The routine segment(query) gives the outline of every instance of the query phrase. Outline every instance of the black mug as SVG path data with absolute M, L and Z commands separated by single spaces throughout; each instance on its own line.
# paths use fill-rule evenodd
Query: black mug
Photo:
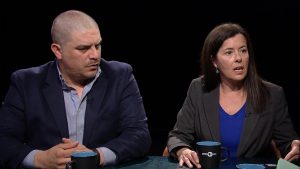
M 93 152 L 76 152 L 71 155 L 71 162 L 67 163 L 66 168 L 67 169 L 98 169 L 99 161 L 97 153 Z
M 229 157 L 230 155 L 228 149 L 224 147 L 221 147 L 221 143 L 220 142 L 212 141 L 201 141 L 196 143 L 196 151 L 199 158 L 199 160 L 202 169 L 218 169 L 220 164 L 220 162 L 226 161 Z M 226 156 L 225 157 L 221 157 L 222 151 L 224 151 L 226 152 Z

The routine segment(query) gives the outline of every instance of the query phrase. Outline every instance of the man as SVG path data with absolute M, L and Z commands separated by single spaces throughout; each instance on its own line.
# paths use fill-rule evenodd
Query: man
M 16 71 L 11 75 L 11 83 L 5 99 L 1 108 L 0 129 L 0 159 L 5 168 L 33 167 L 38 168 L 65 168 L 66 163 L 70 161 L 70 154 L 79 151 L 96 151 L 100 157 L 99 165 L 112 165 L 146 155 L 150 147 L 151 140 L 147 124 L 147 118 L 145 113 L 141 96 L 130 65 L 115 61 L 107 61 L 101 58 L 101 37 L 99 28 L 94 19 L 81 11 L 71 10 L 62 13 L 54 19 L 51 31 L 52 39 L 51 49 L 56 57 L 55 60 L 40 66 Z

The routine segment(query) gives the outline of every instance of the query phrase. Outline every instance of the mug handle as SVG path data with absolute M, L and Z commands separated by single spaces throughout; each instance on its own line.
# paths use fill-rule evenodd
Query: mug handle
M 228 160 L 228 159 L 230 156 L 230 152 L 228 148 L 226 147 L 221 147 L 222 155 L 224 151 L 226 152 L 226 156 L 224 157 L 225 156 L 221 156 L 221 162 L 223 162 L 227 160 Z
M 72 169 L 72 163 L 74 163 L 74 161 L 71 161 L 67 163 L 65 169 Z

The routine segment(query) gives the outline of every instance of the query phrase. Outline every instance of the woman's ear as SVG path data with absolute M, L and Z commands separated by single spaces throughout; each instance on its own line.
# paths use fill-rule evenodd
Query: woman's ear
M 215 59 L 211 54 L 211 61 L 214 67 L 217 69 L 218 67 L 215 61 Z

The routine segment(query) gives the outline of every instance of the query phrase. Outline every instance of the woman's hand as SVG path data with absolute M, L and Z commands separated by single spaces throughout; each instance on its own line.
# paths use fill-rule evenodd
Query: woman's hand
M 293 140 L 291 144 L 291 148 L 290 152 L 286 155 L 284 159 L 288 161 L 291 161 L 298 160 L 300 156 L 300 140 Z
M 200 165 L 198 156 L 196 152 L 191 150 L 188 148 L 185 147 L 180 149 L 176 152 L 177 158 L 178 156 L 179 166 L 182 167 L 185 163 L 189 168 L 193 168 L 193 166 L 197 168 L 201 168 L 201 165 Z

